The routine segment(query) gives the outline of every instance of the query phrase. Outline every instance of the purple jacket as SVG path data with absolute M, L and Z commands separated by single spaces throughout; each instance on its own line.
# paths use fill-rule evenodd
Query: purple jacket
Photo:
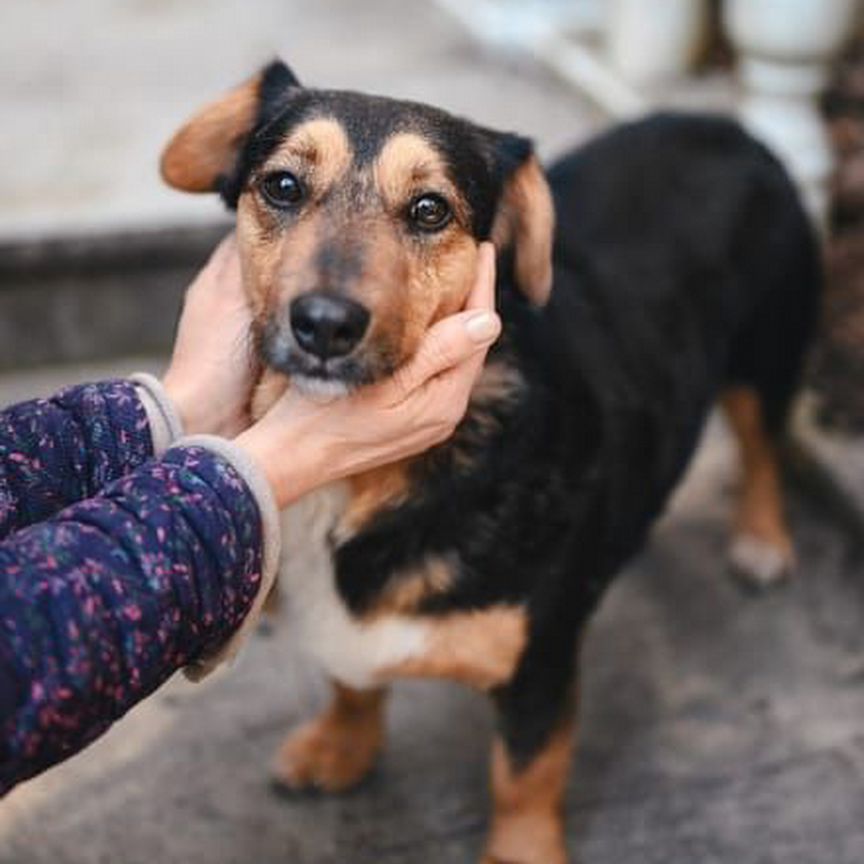
M 153 433 L 138 388 L 129 381 L 72 387 L 49 399 L 22 403 L 0 414 L 0 793 L 81 749 L 180 668 L 218 651 L 260 601 L 263 562 L 262 509 L 242 468 L 216 449 L 191 444 L 168 449 L 160 459 L 154 459 Z

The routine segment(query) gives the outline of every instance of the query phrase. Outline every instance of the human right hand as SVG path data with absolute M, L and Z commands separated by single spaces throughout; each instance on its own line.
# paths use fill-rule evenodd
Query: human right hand
M 387 380 L 326 404 L 314 401 L 290 388 L 261 419 L 238 437 L 235 442 L 253 458 L 269 481 L 281 509 L 317 486 L 419 453 L 450 437 L 462 418 L 488 350 L 500 333 L 501 322 L 494 310 L 495 257 L 493 244 L 485 243 L 480 247 L 476 280 L 464 310 L 435 324 L 427 333 L 414 357 Z

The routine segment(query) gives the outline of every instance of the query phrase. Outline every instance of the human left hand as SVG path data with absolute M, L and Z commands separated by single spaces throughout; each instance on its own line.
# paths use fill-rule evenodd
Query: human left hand
M 163 386 L 180 414 L 185 434 L 207 433 L 233 438 L 250 425 L 249 409 L 250 393 L 258 372 L 250 341 L 251 315 L 243 289 L 241 268 L 235 235 L 232 231 L 219 245 L 187 291 L 170 364 L 163 378 Z

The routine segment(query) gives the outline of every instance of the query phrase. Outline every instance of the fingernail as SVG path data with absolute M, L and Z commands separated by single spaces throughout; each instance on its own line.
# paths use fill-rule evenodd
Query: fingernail
M 465 328 L 471 340 L 479 344 L 489 342 L 497 336 L 500 328 L 498 317 L 487 312 L 480 312 L 468 318 L 465 324 Z

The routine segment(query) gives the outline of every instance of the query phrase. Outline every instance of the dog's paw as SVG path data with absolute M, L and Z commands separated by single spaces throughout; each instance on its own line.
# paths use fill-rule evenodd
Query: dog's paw
M 500 855 L 487 853 L 480 860 L 480 864 L 568 864 L 568 859 L 566 853 L 562 850 L 555 849 L 544 852 L 540 851 L 538 854 L 527 857 L 523 855 L 518 857 L 510 856 L 508 857 Z
M 734 575 L 749 587 L 763 590 L 768 589 L 786 580 L 795 568 L 795 556 L 791 544 L 787 542 L 771 542 L 750 534 L 739 534 L 733 541 L 729 551 L 729 563 Z
M 479 864 L 568 864 L 568 857 L 565 845 L 563 832 L 560 821 L 555 818 L 547 818 L 533 813 L 521 816 L 512 815 L 494 820 L 490 836 Z
M 347 791 L 361 782 L 371 770 L 381 747 L 380 735 L 360 734 L 351 727 L 342 726 L 320 719 L 302 727 L 288 737 L 280 749 L 273 767 L 273 781 L 277 788 L 283 791 L 320 791 L 334 793 Z

